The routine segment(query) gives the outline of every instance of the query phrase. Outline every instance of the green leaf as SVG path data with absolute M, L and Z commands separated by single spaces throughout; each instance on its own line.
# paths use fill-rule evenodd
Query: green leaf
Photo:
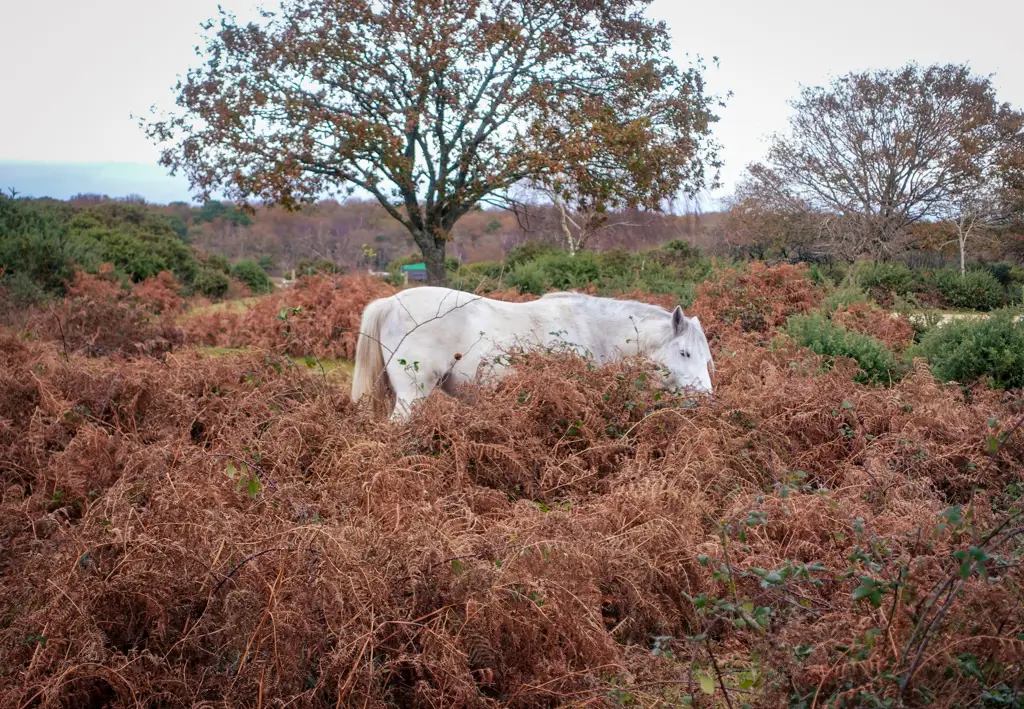
M 229 460 L 226 467 L 226 471 L 229 478 L 233 480 L 236 474 L 237 474 L 237 470 L 234 465 L 232 461 Z
M 308 354 L 305 358 L 305 363 L 308 368 L 313 368 L 317 366 L 317 360 L 313 357 Z
M 869 577 L 861 577 L 861 585 L 856 588 L 851 597 L 855 601 L 866 599 L 876 608 L 880 607 L 882 596 L 882 584 Z
M 798 645 L 793 650 L 795 655 L 801 662 L 806 660 L 812 653 L 814 649 L 814 645 Z
M 254 476 L 249 479 L 248 488 L 248 494 L 254 497 L 260 491 L 261 487 L 260 483 L 259 478 Z
M 854 404 L 848 400 L 844 400 L 841 404 L 842 409 L 852 409 L 854 408 Z
M 987 437 L 987 444 L 986 448 L 988 453 L 994 454 L 998 452 L 1000 443 L 998 438 L 992 434 Z
M 941 513 L 940 512 L 940 517 L 944 518 L 947 522 L 953 525 L 959 525 L 963 523 L 964 519 L 961 505 L 955 505 L 948 508 Z
M 715 683 L 713 678 L 707 675 L 701 675 L 699 679 L 700 687 L 705 694 L 712 695 L 715 693 Z

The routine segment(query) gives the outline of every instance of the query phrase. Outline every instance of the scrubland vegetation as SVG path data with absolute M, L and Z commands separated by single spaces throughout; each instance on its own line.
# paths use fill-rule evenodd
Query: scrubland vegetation
M 461 266 L 452 281 L 499 298 L 523 300 L 553 288 L 570 288 L 670 305 L 683 300 L 708 331 L 715 357 L 715 397 L 701 403 L 662 394 L 647 385 L 648 362 L 630 360 L 604 368 L 560 353 L 519 354 L 511 379 L 461 399 L 433 396 L 407 426 L 388 426 L 349 402 L 344 378 L 326 376 L 325 363 L 351 358 L 362 307 L 396 287 L 375 277 L 317 273 L 238 308 L 208 308 L 172 270 L 135 279 L 124 267 L 79 268 L 63 290 L 8 321 L 0 341 L 0 446 L 3 564 L 0 692 L 7 706 L 193 705 L 410 706 L 1019 706 L 1024 645 L 1021 606 L 1022 498 L 1021 309 L 1004 286 L 988 317 L 929 326 L 884 308 L 872 298 L 940 297 L 930 271 L 886 277 L 883 269 L 729 262 L 676 243 L 646 252 L 565 254 L 547 247 L 515 249 L 504 263 Z
M 143 124 L 166 166 L 185 174 L 201 206 L 80 197 L 68 203 L 0 197 L 0 695 L 2 706 L 617 707 L 1024 707 L 1024 270 L 1024 113 L 997 100 L 991 80 L 954 64 L 850 74 L 800 92 L 789 128 L 748 171 L 720 215 L 665 215 L 667 201 L 717 186 L 720 162 L 712 131 L 720 99 L 705 92 L 702 64 L 676 66 L 666 24 L 648 19 L 648 1 L 503 3 L 294 0 L 244 26 L 228 12 L 208 24 L 200 61 L 177 86 L 176 109 Z M 346 379 L 364 306 L 404 286 L 400 265 L 424 261 L 429 281 L 517 302 L 563 288 L 684 308 L 700 317 L 715 359 L 714 396 L 697 400 L 651 387 L 652 364 L 635 358 L 606 366 L 558 351 L 510 354 L 514 372 L 494 387 L 430 396 L 407 424 L 386 424 L 350 401 Z M 377 203 L 321 199 L 357 185 Z M 216 193 L 262 203 L 252 210 L 210 199 Z

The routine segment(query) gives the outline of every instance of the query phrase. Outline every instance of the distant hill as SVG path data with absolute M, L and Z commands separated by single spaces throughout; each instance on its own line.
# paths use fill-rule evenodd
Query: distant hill
M 0 190 L 6 191 L 13 188 L 22 196 L 43 197 L 66 200 L 77 194 L 84 193 L 102 194 L 117 197 L 140 195 L 148 202 L 165 203 L 176 201 L 190 201 L 187 179 L 168 176 L 166 169 L 158 165 L 142 163 L 57 163 L 0 161 Z

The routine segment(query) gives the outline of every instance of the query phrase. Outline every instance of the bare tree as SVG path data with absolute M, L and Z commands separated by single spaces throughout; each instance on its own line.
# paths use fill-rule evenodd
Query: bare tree
M 749 166 L 749 176 L 762 193 L 820 216 L 824 233 L 833 236 L 840 251 L 883 258 L 898 251 L 909 227 L 918 221 L 942 216 L 950 203 L 976 182 L 994 155 L 1019 139 L 1023 114 L 997 101 L 990 78 L 974 76 L 966 66 L 936 65 L 925 68 L 912 63 L 900 69 L 848 74 L 833 81 L 829 87 L 804 88 L 794 105 L 789 134 L 774 136 L 765 162 Z

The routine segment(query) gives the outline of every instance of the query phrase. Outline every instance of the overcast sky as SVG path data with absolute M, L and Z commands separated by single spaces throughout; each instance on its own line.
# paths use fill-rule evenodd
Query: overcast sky
M 746 164 L 764 154 L 764 137 L 785 127 L 788 105 L 802 84 L 825 84 L 829 78 L 849 71 L 900 66 L 906 62 L 968 62 L 977 73 L 993 74 L 1000 99 L 1024 107 L 1024 2 L 1017 0 L 868 0 L 841 3 L 834 0 L 726 0 L 692 3 L 675 0 L 655 0 L 650 14 L 669 23 L 678 62 L 687 64 L 687 53 L 707 58 L 709 90 L 716 93 L 735 92 L 716 127 L 726 165 L 722 174 L 727 186 L 732 186 Z M 0 162 L 99 163 L 156 164 L 157 153 L 129 115 L 145 114 L 151 105 L 171 106 L 175 80 L 196 61 L 193 49 L 199 38 L 199 22 L 216 14 L 217 0 L 92 0 L 0 0 Z M 172 192 L 186 199 L 181 183 L 168 180 L 161 189 L 159 172 L 138 191 L 153 200 L 166 201 Z M 118 181 L 100 176 L 81 189 L 121 194 Z M 30 173 L 28 167 L 6 164 L 1 175 L 7 182 Z M 49 193 L 60 197 L 77 178 L 67 173 Z M 251 0 L 220 0 L 224 7 L 241 11 L 252 7 Z M 721 58 L 718 69 L 709 63 L 712 55 Z

